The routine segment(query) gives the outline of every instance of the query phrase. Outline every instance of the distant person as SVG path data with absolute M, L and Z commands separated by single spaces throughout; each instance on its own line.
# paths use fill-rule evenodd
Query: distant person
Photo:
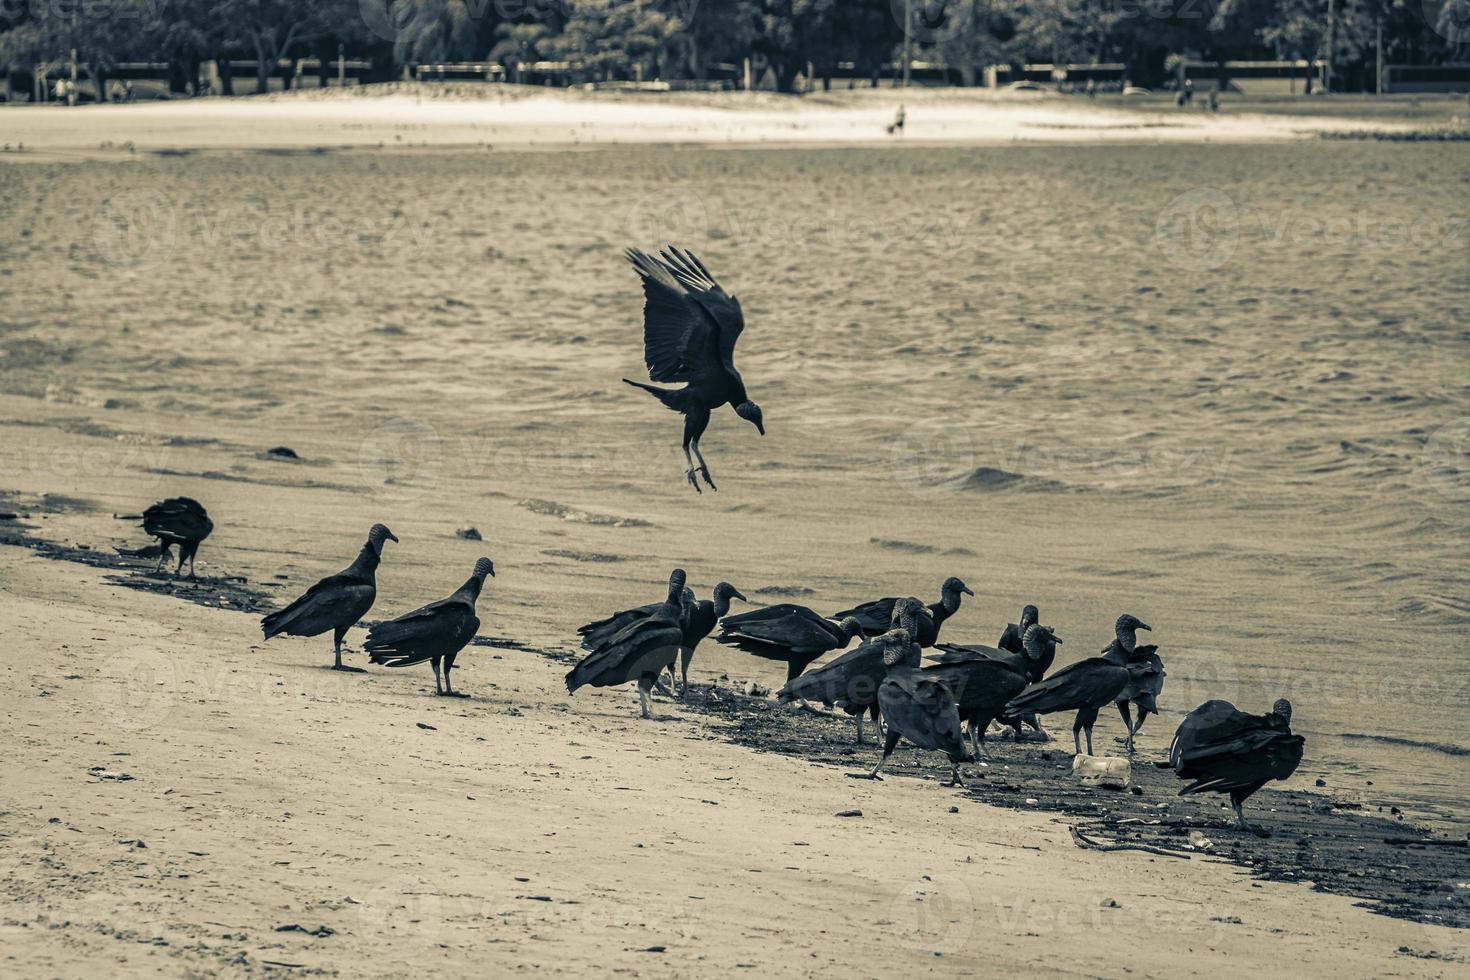
M 906 115 L 904 106 L 901 104 L 898 108 L 893 122 L 889 124 L 886 129 L 888 134 L 902 136 L 905 124 Z
M 1209 95 L 1208 104 L 1209 111 L 1214 112 L 1219 112 L 1219 95 L 1218 90 L 1212 90 Z
M 1095 78 L 1088 78 L 1085 88 L 1086 95 L 1090 98 L 1095 98 L 1097 91 L 1097 84 Z
M 1193 85 L 1192 80 L 1185 79 L 1176 98 L 1176 105 L 1181 108 L 1186 107 L 1192 101 L 1193 91 Z

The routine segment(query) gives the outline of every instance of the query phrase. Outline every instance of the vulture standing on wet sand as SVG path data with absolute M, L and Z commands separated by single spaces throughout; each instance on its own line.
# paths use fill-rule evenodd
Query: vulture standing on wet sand
M 1039 610 L 1035 605 L 1027 604 L 1023 609 L 1018 623 L 1008 624 L 997 643 L 998 648 L 1020 657 L 1027 657 L 1023 641 L 1026 630 L 1032 625 L 1039 623 Z M 1056 642 L 1047 641 L 1044 645 L 1043 655 L 1038 659 L 1028 659 L 1026 669 L 1029 682 L 1035 683 L 1041 680 L 1051 668 L 1055 660 Z M 1049 741 L 1051 737 L 1042 724 L 1038 715 L 1032 712 L 1021 716 L 1000 715 L 996 720 L 1001 724 L 1011 726 L 1017 741 L 1021 740 L 1023 724 L 1031 727 Z
M 1080 733 L 1085 730 L 1089 756 L 1093 753 L 1092 733 L 1100 708 L 1115 701 L 1130 684 L 1154 669 L 1151 664 L 1143 661 L 1121 666 L 1106 658 L 1098 656 L 1077 662 L 1028 687 L 1005 706 L 1005 713 L 1011 716 L 1033 711 L 1042 714 L 1071 710 L 1077 711 L 1073 729 L 1076 753 L 1081 754 Z
M 883 658 L 886 646 L 877 639 L 864 643 L 817 669 L 807 672 L 788 682 L 776 693 L 780 702 L 800 701 L 803 705 L 810 701 L 819 701 L 828 707 L 837 706 L 856 719 L 856 744 L 863 744 L 862 714 L 867 712 L 881 733 L 880 709 L 877 698 L 878 689 L 887 673 Z M 898 626 L 912 638 L 917 631 L 922 604 L 916 599 L 909 597 L 898 601 L 895 611 Z
M 1209 700 L 1189 713 L 1177 729 L 1170 750 L 1170 762 L 1179 778 L 1194 781 L 1180 790 L 1180 795 L 1206 792 L 1229 793 L 1239 828 L 1247 829 L 1242 803 L 1269 780 L 1284 780 L 1294 773 L 1303 757 L 1304 737 L 1290 733 L 1292 706 L 1287 699 L 1278 699 L 1268 715 L 1253 715 L 1237 710 L 1229 701 Z
M 362 672 L 362 668 L 344 666 L 341 659 L 342 641 L 345 635 L 373 606 L 376 596 L 376 572 L 386 540 L 399 541 L 384 524 L 374 524 L 369 531 L 367 541 L 354 561 L 345 569 L 318 582 L 287 607 L 264 617 L 261 622 L 265 641 L 281 634 L 310 637 L 334 630 L 334 670 Z
M 1162 692 L 1165 674 L 1163 662 L 1157 655 L 1157 646 L 1138 647 L 1136 641 L 1136 629 L 1151 631 L 1151 627 L 1130 615 L 1124 614 L 1115 622 L 1115 637 L 1111 644 L 1101 651 L 1105 658 L 1121 666 L 1136 662 L 1145 662 L 1153 668 L 1151 672 L 1129 684 L 1118 697 L 1116 704 L 1127 729 L 1125 744 L 1130 753 L 1134 751 L 1134 736 L 1141 728 L 1148 713 L 1158 713 L 1156 696 Z M 1130 717 L 1129 701 L 1138 707 L 1138 719 L 1135 724 Z
M 721 635 L 716 638 L 718 642 L 735 647 L 754 656 L 785 663 L 788 683 L 801 675 L 810 664 L 826 653 L 845 648 L 852 639 L 864 636 L 861 623 L 853 617 L 834 624 L 806 606 L 782 603 L 727 618 L 721 623 Z
M 650 380 L 663 383 L 685 383 L 681 389 L 659 388 L 624 378 L 625 383 L 649 392 L 666 407 L 685 416 L 682 446 L 688 467 L 685 478 L 697 492 L 702 492 L 696 472 L 712 490 L 717 490 L 699 446 L 713 410 L 728 404 L 764 436 L 762 409 L 748 397 L 743 381 L 733 362 L 734 347 L 745 325 L 739 302 L 722 289 L 699 259 L 689 252 L 670 246 L 656 258 L 634 248 L 625 254 L 641 277 L 645 296 L 644 319 L 644 354 Z
M 681 697 L 688 693 L 688 669 L 697 645 L 710 634 L 728 612 L 731 598 L 748 601 L 745 595 L 729 583 L 721 581 L 713 590 L 713 599 L 694 602 L 690 593 L 690 604 L 683 623 L 684 640 L 679 659 Z M 669 666 L 671 686 L 673 683 L 673 664 Z
M 671 575 L 665 602 L 651 614 L 630 624 L 600 648 L 587 656 L 565 675 L 569 696 L 583 686 L 610 687 L 636 680 L 639 688 L 640 718 L 650 718 L 649 692 L 661 674 L 674 663 L 684 642 L 684 622 L 690 611 L 684 599 L 686 575 L 682 569 L 675 569 Z
M 194 560 L 200 543 L 211 534 L 214 526 L 204 507 L 191 497 L 176 497 L 157 502 L 144 511 L 142 526 L 146 533 L 156 538 L 159 544 L 157 572 L 169 556 L 171 547 L 177 545 L 179 549 L 179 558 L 174 577 L 180 576 L 183 563 L 187 559 L 190 565 L 190 580 L 195 578 Z M 151 548 L 130 552 L 119 549 L 122 554 L 141 556 Z
M 967 759 L 961 723 L 953 693 L 947 685 L 919 667 L 921 654 L 910 633 L 902 629 L 894 629 L 879 638 L 884 648 L 883 658 L 886 674 L 878 690 L 878 701 L 886 727 L 886 734 L 881 756 L 865 778 L 880 779 L 879 772 L 903 736 L 923 749 L 945 752 L 951 762 L 951 781 L 943 785 L 963 786 L 958 766 Z
M 364 648 L 370 655 L 370 663 L 392 667 L 406 667 L 429 661 L 434 671 L 436 682 L 436 694 L 443 696 L 468 697 L 452 689 L 450 674 L 458 653 L 474 638 L 480 623 L 476 613 L 476 604 L 486 576 L 495 576 L 493 562 L 483 556 L 477 562 L 469 579 L 451 595 L 390 621 L 378 623 L 370 628 Z M 439 682 L 443 662 L 443 684 Z
M 922 648 L 932 647 L 937 641 L 941 625 L 960 608 L 962 594 L 973 596 L 973 592 L 958 577 L 950 577 L 943 583 L 940 601 L 920 608 L 917 624 L 918 628 L 917 641 Z M 866 635 L 876 636 L 890 629 L 894 623 L 895 596 L 868 602 L 834 614 L 832 619 L 839 621 L 852 617 L 860 622 Z
M 982 755 L 985 733 L 991 721 L 1003 714 L 1007 703 L 1019 694 L 1031 681 L 1029 670 L 1032 664 L 1044 658 L 1047 650 L 1062 642 L 1049 628 L 1033 624 L 1027 627 L 1023 642 L 1026 652 L 1019 657 L 1000 655 L 995 648 L 942 645 L 943 652 L 930 658 L 934 662 L 924 667 L 924 673 L 946 684 L 954 695 L 961 721 L 968 721 L 972 750 L 976 756 Z
M 577 629 L 581 638 L 580 645 L 582 649 L 591 652 L 599 649 L 615 636 L 634 622 L 646 618 L 662 608 L 663 600 L 642 606 L 617 612 L 603 619 L 585 624 Z M 695 601 L 693 590 L 686 587 L 684 591 L 688 604 L 692 608 Z

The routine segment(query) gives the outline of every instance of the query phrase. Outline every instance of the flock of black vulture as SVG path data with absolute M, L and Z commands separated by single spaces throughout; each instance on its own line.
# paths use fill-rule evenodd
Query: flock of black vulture
M 1136 631 L 1152 628 L 1132 615 L 1118 616 L 1110 644 L 1097 655 L 1050 672 L 1061 639 L 1029 604 L 994 645 L 939 643 L 940 629 L 972 591 L 957 577 L 944 581 L 939 601 L 926 605 L 914 597 L 887 597 L 825 616 L 805 606 L 783 603 L 728 616 L 731 600 L 747 598 L 729 582 L 720 582 L 708 600 L 697 600 L 682 569 L 673 570 L 664 599 L 585 624 L 578 630 L 586 656 L 566 674 L 567 691 L 637 683 L 642 717 L 649 717 L 651 692 L 688 694 L 688 667 L 698 644 L 718 628 L 717 642 L 787 666 L 787 679 L 776 698 L 816 713 L 812 701 L 854 716 L 859 744 L 866 714 L 882 734 L 882 754 L 866 777 L 875 779 L 901 738 L 949 757 L 952 783 L 961 784 L 960 763 L 985 754 L 984 739 L 992 723 L 1012 728 L 1018 740 L 1027 725 L 1048 739 L 1040 715 L 1073 710 L 1074 750 L 1093 754 L 1092 731 L 1101 708 L 1115 704 L 1126 726 L 1128 751 L 1148 715 L 1156 712 L 1166 673 L 1156 645 L 1138 645 Z M 698 444 L 713 410 L 727 404 L 764 434 L 763 411 L 749 398 L 733 360 L 733 348 L 744 326 L 741 308 L 692 253 L 671 248 L 654 257 L 632 249 L 627 256 L 642 280 L 645 297 L 645 357 L 651 381 L 684 383 L 675 390 L 629 381 L 685 416 L 683 447 L 690 486 L 716 488 Z M 1241 803 L 1268 781 L 1290 777 L 1302 759 L 1304 739 L 1290 731 L 1291 704 L 1283 698 L 1265 715 L 1244 714 L 1226 701 L 1210 700 L 1188 713 L 1174 736 L 1169 759 L 1187 792 L 1229 793 L 1239 824 L 1245 824 Z M 481 557 L 469 578 L 449 596 L 370 628 L 364 647 L 372 664 L 398 668 L 430 662 L 439 695 L 463 697 L 449 679 L 457 656 L 478 632 L 476 604 L 493 563 Z M 342 571 L 319 581 L 288 606 L 261 619 L 264 637 L 333 635 L 334 670 L 361 671 L 342 664 L 342 640 L 376 603 L 376 573 L 386 542 L 398 540 L 386 526 L 375 523 L 357 557 Z M 123 554 L 158 558 L 159 569 L 176 546 L 180 575 L 214 525 L 198 501 L 180 496 L 159 502 L 143 513 L 143 527 L 158 544 Z M 841 651 L 840 655 L 809 671 L 822 656 Z

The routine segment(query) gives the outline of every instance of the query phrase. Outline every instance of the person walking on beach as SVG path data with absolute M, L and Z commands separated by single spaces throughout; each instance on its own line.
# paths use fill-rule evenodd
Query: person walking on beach
M 896 135 L 902 138 L 905 122 L 905 107 L 901 104 L 898 108 L 893 122 L 887 128 L 888 135 Z

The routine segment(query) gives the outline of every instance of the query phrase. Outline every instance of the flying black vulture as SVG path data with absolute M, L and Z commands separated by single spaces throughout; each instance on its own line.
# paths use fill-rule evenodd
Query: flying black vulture
M 367 541 L 354 561 L 345 569 L 318 582 L 288 606 L 262 618 L 262 628 L 265 640 L 281 634 L 310 637 L 334 630 L 334 670 L 362 672 L 362 668 L 343 666 L 341 659 L 341 647 L 344 636 L 373 606 L 376 595 L 376 572 L 386 540 L 399 541 L 385 525 L 378 523 L 371 526 Z
M 474 638 L 480 623 L 476 613 L 476 603 L 482 589 L 485 577 L 495 575 L 493 562 L 483 556 L 477 562 L 469 579 L 451 595 L 392 620 L 376 624 L 370 628 L 364 648 L 370 655 L 370 663 L 392 667 L 406 667 L 429 661 L 435 673 L 437 695 L 468 697 L 452 689 L 450 674 L 459 651 Z M 443 685 L 439 684 L 441 659 L 443 664 Z
M 950 577 L 943 583 L 940 600 L 920 609 L 917 623 L 918 627 L 917 642 L 924 648 L 932 647 L 937 641 L 940 626 L 959 610 L 962 594 L 973 596 L 974 592 L 958 577 Z M 890 629 L 894 623 L 895 596 L 868 602 L 834 614 L 831 618 L 838 621 L 851 617 L 858 619 L 866 635 L 876 636 Z
M 142 526 L 146 533 L 157 539 L 160 548 L 156 570 L 161 570 L 164 561 L 170 556 L 170 547 L 178 545 L 179 557 L 175 575 L 179 577 L 185 559 L 190 563 L 190 579 L 195 578 L 194 560 L 200 543 L 211 534 L 214 526 L 204 507 L 194 499 L 186 497 L 176 497 L 157 502 L 144 510 Z
M 991 721 L 1002 715 L 1008 702 L 1019 694 L 1031 681 L 1030 666 L 1044 657 L 1049 647 L 1054 653 L 1055 645 L 1063 641 L 1048 628 L 1033 623 L 1027 629 L 1023 642 L 1027 652 L 1017 656 L 986 647 L 967 647 L 948 644 L 942 645 L 942 653 L 931 657 L 932 663 L 924 668 L 924 672 L 945 683 L 953 693 L 962 721 L 967 721 L 973 752 L 982 755 L 985 732 Z
M 692 604 L 683 624 L 684 640 L 679 659 L 681 679 L 681 696 L 688 693 L 688 669 L 697 645 L 710 634 L 729 610 L 731 598 L 748 601 L 745 595 L 729 583 L 722 581 L 713 589 L 713 600 L 701 600 Z M 673 664 L 669 667 L 672 686 Z
M 1148 662 L 1137 662 L 1121 666 L 1103 657 L 1093 657 L 1071 664 L 1039 682 L 1032 684 L 1005 706 L 1005 714 L 1012 715 L 1033 711 L 1041 714 L 1069 710 L 1077 710 L 1074 726 L 1074 743 L 1077 753 L 1081 753 L 1080 734 L 1085 728 L 1089 755 L 1092 755 L 1092 730 L 1100 708 L 1114 701 L 1132 680 L 1139 678 L 1154 669 Z
M 1115 638 L 1102 652 L 1103 656 L 1116 664 L 1125 665 L 1134 662 L 1147 662 L 1154 670 L 1132 682 L 1119 694 L 1116 704 L 1127 729 L 1125 743 L 1129 752 L 1134 751 L 1134 737 L 1149 713 L 1158 713 L 1156 696 L 1162 692 L 1165 674 L 1163 662 L 1158 656 L 1156 646 L 1138 647 L 1136 641 L 1136 629 L 1151 631 L 1151 627 L 1131 615 L 1124 614 L 1115 621 Z M 1135 725 L 1130 716 L 1129 701 L 1138 707 L 1138 719 Z
M 921 748 L 945 752 L 951 762 L 951 782 L 945 785 L 963 785 L 958 766 L 967 758 L 961 724 L 954 695 L 949 687 L 935 676 L 919 669 L 920 652 L 910 633 L 900 628 L 884 633 L 879 642 L 884 646 L 883 661 L 886 672 L 877 696 L 886 730 L 882 754 L 866 777 L 875 779 L 903 736 Z
M 1285 780 L 1296 770 L 1303 756 L 1304 736 L 1291 734 L 1292 705 L 1288 699 L 1278 699 L 1268 715 L 1254 715 L 1242 712 L 1225 700 L 1209 700 L 1189 713 L 1178 727 L 1170 748 L 1170 762 L 1179 778 L 1194 781 L 1180 790 L 1181 795 L 1203 792 L 1229 793 L 1239 827 L 1245 829 L 1242 803 L 1269 780 Z
M 863 636 L 861 624 L 853 617 L 836 624 L 806 606 L 782 603 L 727 618 L 723 621 L 717 641 L 762 658 L 787 664 L 787 683 L 796 678 L 813 662 L 825 653 L 845 648 L 851 639 Z
M 641 717 L 650 718 L 649 693 L 661 673 L 674 663 L 684 641 L 684 621 L 691 611 L 684 596 L 686 576 L 682 569 L 675 569 L 671 575 L 665 601 L 653 613 L 631 623 L 596 651 L 592 652 L 567 673 L 565 679 L 569 695 L 583 686 L 612 687 L 634 680 L 638 683 Z
M 819 701 L 825 705 L 838 707 L 856 719 L 856 743 L 862 744 L 862 714 L 867 711 L 876 726 L 881 724 L 877 692 L 887 672 L 883 660 L 885 644 L 876 639 L 862 644 L 819 668 L 807 672 L 787 682 L 776 694 L 781 702 L 801 701 Z M 896 608 L 899 627 L 912 638 L 918 628 L 919 613 L 923 606 L 917 599 L 907 598 L 898 601 Z
M 641 278 L 645 296 L 644 319 L 644 357 L 651 381 L 666 383 L 685 383 L 682 389 L 659 388 L 624 378 L 625 382 L 653 394 L 664 406 L 685 416 L 682 447 L 689 467 L 685 475 L 691 486 L 701 493 L 696 470 L 712 490 L 717 489 L 698 445 L 714 410 L 726 404 L 764 435 L 762 409 L 748 397 L 741 375 L 733 365 L 734 347 L 745 325 L 739 302 L 723 290 L 693 253 L 670 246 L 656 258 L 634 248 L 625 253 Z

